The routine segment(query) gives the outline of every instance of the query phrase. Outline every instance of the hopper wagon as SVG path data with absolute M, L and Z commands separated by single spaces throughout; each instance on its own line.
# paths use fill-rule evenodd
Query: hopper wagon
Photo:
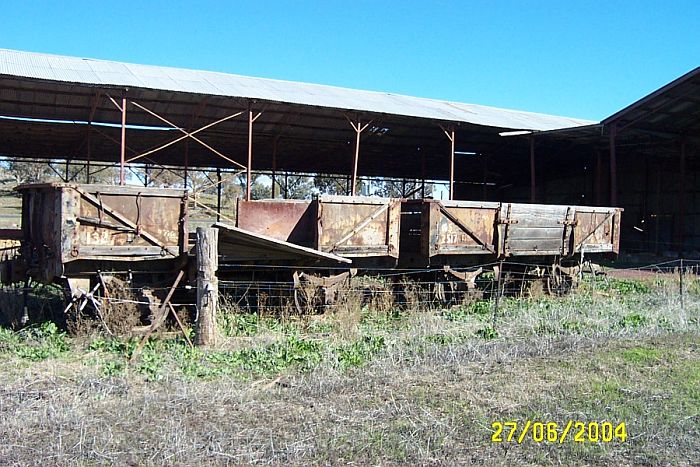
M 454 281 L 472 290 L 478 275 L 491 270 L 497 278 L 505 270 L 519 270 L 524 274 L 534 267 L 551 285 L 573 280 L 584 259 L 612 258 L 619 252 L 621 208 L 469 201 L 414 200 L 356 196 L 321 196 L 308 200 L 237 200 L 234 224 L 218 222 L 218 276 L 224 280 L 294 283 L 293 293 L 299 308 L 298 289 L 311 286 L 321 289 L 325 305 L 333 302 L 344 284 L 357 274 L 398 276 L 405 271 L 421 271 L 427 282 Z M 107 294 L 108 282 L 117 276 L 134 288 L 153 288 L 163 295 L 196 283 L 193 236 L 188 229 L 188 193 L 184 190 L 125 186 L 48 183 L 17 186 L 22 196 L 22 228 L 11 234 L 21 242 L 16 256 L 3 262 L 0 274 L 4 282 L 28 280 L 62 284 L 73 302 L 100 288 Z

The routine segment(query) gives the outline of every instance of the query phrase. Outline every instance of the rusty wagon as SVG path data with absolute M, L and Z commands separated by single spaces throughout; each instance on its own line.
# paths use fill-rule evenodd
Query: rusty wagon
M 566 288 L 575 280 L 585 257 L 595 260 L 614 257 L 619 251 L 621 208 L 467 201 L 413 200 L 367 197 L 322 196 L 313 200 L 275 200 L 239 201 L 237 205 L 238 227 L 254 233 L 301 245 L 322 252 L 336 254 L 352 260 L 352 268 L 368 268 L 378 273 L 419 268 L 425 269 L 428 281 L 460 281 L 468 288 L 473 288 L 475 279 L 484 269 L 475 266 L 487 264 L 500 275 L 502 270 L 523 277 L 533 272 L 545 279 L 548 287 Z M 336 268 L 327 272 L 327 277 L 316 278 L 306 275 L 307 280 L 327 289 L 348 275 Z
M 313 200 L 277 200 L 239 201 L 237 205 L 237 226 L 246 230 L 352 259 L 354 267 L 381 262 L 391 266 L 419 267 L 448 265 L 462 266 L 493 260 L 517 257 L 524 261 L 536 257 L 569 258 L 583 253 L 596 257 L 616 255 L 619 250 L 621 208 L 491 202 L 423 200 L 404 200 L 390 198 L 323 196 Z
M 103 281 L 115 273 L 132 276 L 141 276 L 144 283 L 152 283 L 162 278 L 168 278 L 185 267 L 190 246 L 187 229 L 187 192 L 183 190 L 104 185 L 87 185 L 67 183 L 22 184 L 15 189 L 22 195 L 22 225 L 18 236 L 21 240 L 18 256 L 6 264 L 5 270 L 11 269 L 8 280 L 15 281 L 31 279 L 44 283 L 57 283 L 65 285 L 73 297 L 88 292 L 96 280 Z
M 294 289 L 309 285 L 323 289 L 327 299 L 338 291 L 339 285 L 357 273 L 395 276 L 407 270 L 422 269 L 428 282 L 455 281 L 471 289 L 484 264 L 498 276 L 507 269 L 520 268 L 523 275 L 534 269 L 554 285 L 576 275 L 584 257 L 594 259 L 615 256 L 619 249 L 621 208 L 492 202 L 423 200 L 369 197 L 322 196 L 309 200 L 238 200 L 236 207 L 236 225 L 216 223 L 219 233 L 219 275 L 225 279 L 287 281 L 293 276 Z M 177 285 L 194 283 L 193 245 L 188 228 L 188 194 L 186 190 L 62 183 L 19 185 L 23 200 L 20 255 L 11 261 L 11 276 L 15 281 L 30 278 L 43 282 L 64 283 L 73 298 L 90 290 L 98 281 L 105 288 L 105 276 L 128 275 L 130 283 L 166 285 L 160 289 L 173 291 Z M 318 267 L 313 274 L 304 269 L 310 266 Z
M 314 249 L 321 252 L 330 253 L 352 260 L 353 267 L 382 266 L 390 268 L 396 266 L 399 258 L 399 248 L 401 200 L 392 198 L 331 196 L 321 196 L 313 200 L 269 200 L 249 201 L 239 200 L 237 204 L 237 226 L 243 229 Z
M 490 259 L 519 258 L 522 262 L 535 257 L 568 258 L 582 254 L 588 254 L 595 257 L 615 255 L 619 252 L 621 209 L 617 208 L 556 205 L 462 201 L 412 200 L 403 202 L 402 211 L 401 250 L 404 265 L 465 265 Z

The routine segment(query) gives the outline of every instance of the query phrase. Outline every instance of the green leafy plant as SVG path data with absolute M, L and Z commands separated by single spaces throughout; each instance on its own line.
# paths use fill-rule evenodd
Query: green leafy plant
M 638 313 L 632 313 L 625 316 L 619 320 L 618 325 L 623 328 L 628 328 L 637 329 L 641 327 L 646 326 L 650 322 L 649 318 L 645 316 Z
M 609 289 L 618 293 L 621 295 L 638 294 L 645 294 L 650 292 L 651 290 L 650 286 L 643 282 L 634 280 L 610 278 L 608 284 Z
M 339 364 L 342 369 L 346 369 L 352 367 L 360 367 L 364 365 L 383 349 L 386 345 L 384 337 L 378 336 L 365 335 L 359 340 L 349 345 L 339 347 L 334 350 L 336 356 Z
M 498 332 L 493 327 L 487 326 L 476 331 L 475 334 L 478 337 L 488 340 L 494 339 L 498 337 Z
M 19 341 L 14 347 L 13 351 L 19 357 L 34 361 L 37 361 L 58 356 L 65 353 L 71 349 L 66 337 L 65 333 L 59 330 L 55 323 L 51 322 L 45 322 L 38 326 L 33 326 L 23 329 L 17 333 Z

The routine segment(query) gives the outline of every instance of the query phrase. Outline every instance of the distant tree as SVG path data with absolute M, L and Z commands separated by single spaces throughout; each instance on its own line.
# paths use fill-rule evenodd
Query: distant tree
M 313 184 L 320 194 L 343 195 L 347 194 L 347 180 L 343 177 L 334 176 L 325 174 L 318 174 L 313 177 Z
M 144 167 L 136 170 L 140 178 L 148 180 L 148 186 L 167 188 L 182 188 L 184 183 L 184 170 L 162 167 Z
M 372 194 L 383 197 L 416 198 L 420 198 L 423 191 L 421 181 L 417 180 L 407 180 L 403 181 L 391 180 L 377 180 L 371 188 Z M 428 197 L 432 194 L 432 184 L 425 183 L 425 196 Z
M 13 177 L 15 184 L 33 183 L 51 180 L 55 175 L 46 161 L 41 161 L 33 159 L 19 161 L 17 160 L 3 161 L 2 164 L 8 176 Z
M 282 175 L 277 178 L 277 183 L 279 187 L 278 193 L 285 199 L 310 199 L 314 194 L 320 192 L 315 186 L 313 178 L 308 176 Z
M 266 183 L 262 183 L 261 176 L 260 174 L 252 174 L 251 181 L 251 199 L 266 199 L 271 197 L 271 187 Z M 241 190 L 241 197 L 245 197 L 247 185 L 246 181 L 247 179 L 246 174 L 242 174 L 235 178 Z

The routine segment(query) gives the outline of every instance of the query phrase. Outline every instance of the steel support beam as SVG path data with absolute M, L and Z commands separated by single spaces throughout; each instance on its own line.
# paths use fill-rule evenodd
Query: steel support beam
M 276 198 L 276 179 L 277 157 L 277 151 L 280 135 L 276 135 L 273 142 L 272 163 L 271 186 L 271 198 L 274 199 Z
M 125 185 L 125 160 L 126 138 L 126 108 L 127 104 L 126 97 L 122 97 L 121 114 L 121 130 L 120 153 L 120 185 Z
M 253 145 L 253 123 L 260 117 L 261 113 L 257 113 L 254 117 L 252 110 L 249 105 L 248 116 L 248 154 L 246 172 L 246 201 L 251 201 L 252 175 L 252 167 Z
M 88 125 L 87 135 L 86 139 L 87 149 L 86 174 L 86 183 L 90 185 L 90 181 L 91 159 L 91 122 L 89 122 Z
M 426 181 L 426 160 L 425 153 L 421 151 L 421 198 L 425 200 L 426 191 L 425 193 Z
M 680 174 L 678 198 L 678 209 L 679 213 L 678 226 L 678 251 L 681 256 L 684 252 L 685 232 L 685 224 L 684 220 L 685 216 L 686 201 L 685 192 L 686 164 L 686 142 L 682 141 L 680 148 L 680 157 L 679 166 Z
M 482 201 L 486 201 L 488 196 L 487 191 L 487 180 L 488 160 L 486 154 L 482 154 L 482 168 L 483 172 L 482 181 Z
M 188 175 L 189 163 L 189 141 L 185 141 L 184 156 L 184 166 L 183 183 L 184 189 L 187 189 L 188 178 L 189 174 Z
M 530 135 L 529 138 L 530 164 L 530 202 L 535 204 L 536 200 L 536 189 L 537 191 L 536 182 L 536 171 L 535 148 L 535 140 L 534 135 Z
M 368 127 L 369 123 L 362 125 L 358 117 L 358 120 L 356 124 L 352 121 L 348 120 L 350 124 L 356 132 L 356 136 L 354 152 L 352 174 L 350 188 L 350 196 L 356 196 L 356 188 L 358 172 L 358 164 L 360 148 L 360 143 L 361 133 Z
M 454 200 L 454 183 L 455 161 L 455 135 L 454 126 L 447 129 L 441 127 L 450 142 L 450 164 L 449 187 L 449 200 Z
M 610 161 L 610 206 L 617 206 L 617 171 L 616 148 L 616 142 L 617 130 L 616 123 L 612 123 L 610 127 L 609 141 Z
M 216 172 L 217 174 L 217 222 L 220 222 L 221 218 L 222 196 L 222 180 L 221 169 L 217 168 Z

